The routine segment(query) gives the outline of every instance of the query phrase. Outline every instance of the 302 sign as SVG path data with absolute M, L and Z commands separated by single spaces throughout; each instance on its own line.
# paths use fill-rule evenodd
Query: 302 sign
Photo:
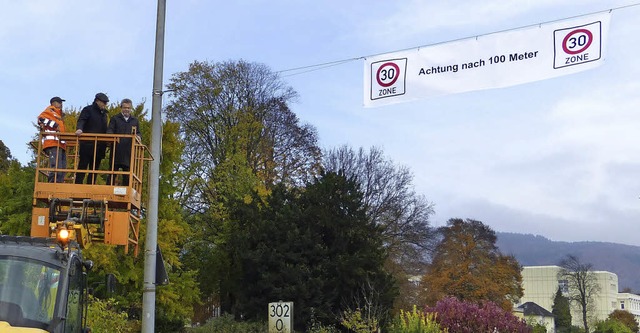
M 293 325 L 293 302 L 275 302 L 269 303 L 268 310 L 269 324 L 269 333 L 291 333 Z

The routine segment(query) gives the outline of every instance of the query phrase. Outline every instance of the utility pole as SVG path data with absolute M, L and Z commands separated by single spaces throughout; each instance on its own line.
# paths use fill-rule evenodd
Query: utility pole
M 151 152 L 153 159 L 150 164 L 149 181 L 149 197 L 147 221 L 147 229 L 145 249 L 142 318 L 142 333 L 153 333 L 155 322 L 156 264 L 157 256 L 158 209 L 159 199 L 159 184 L 161 155 L 162 123 L 161 115 L 163 86 L 163 68 L 164 46 L 166 0 L 158 0 L 154 66 L 152 112 L 152 125 Z

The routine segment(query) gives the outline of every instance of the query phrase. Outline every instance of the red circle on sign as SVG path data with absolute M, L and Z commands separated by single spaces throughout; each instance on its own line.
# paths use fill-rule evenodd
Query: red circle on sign
M 377 72 L 376 76 L 377 82 L 380 86 L 384 87 L 388 87 L 394 84 L 397 80 L 400 75 L 400 70 L 398 65 L 392 62 L 387 62 L 380 66 Z M 386 83 L 382 81 L 381 80 L 380 75 L 382 70 L 388 66 L 392 66 L 395 71 L 394 76 L 390 78 L 391 80 L 390 82 Z
M 580 53 L 587 49 L 591 44 L 593 40 L 593 34 L 587 29 L 578 29 L 568 33 L 563 40 L 562 47 L 564 52 L 571 55 Z M 573 35 L 583 33 L 587 36 L 588 40 L 585 44 L 584 46 L 579 49 L 575 50 L 570 50 L 567 46 L 567 42 Z

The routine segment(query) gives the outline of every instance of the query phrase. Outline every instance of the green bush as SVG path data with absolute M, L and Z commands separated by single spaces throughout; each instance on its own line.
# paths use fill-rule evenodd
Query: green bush
M 130 320 L 129 321 L 127 313 L 118 310 L 118 303 L 112 299 L 102 300 L 89 295 L 88 317 L 87 319 L 89 328 L 90 327 L 93 333 L 119 333 L 140 332 L 140 321 Z
M 241 322 L 235 321 L 234 317 L 230 314 L 226 314 L 220 317 L 212 319 L 204 325 L 200 327 L 187 329 L 186 332 L 193 333 L 263 333 L 268 331 L 267 324 L 262 322 Z
M 423 313 L 422 311 L 418 311 L 414 304 L 412 312 L 406 312 L 402 310 L 399 317 L 394 322 L 390 328 L 388 333 L 442 333 L 440 332 L 448 333 L 447 329 L 442 330 L 440 326 L 436 321 L 436 313 Z
M 628 327 L 619 321 L 612 319 L 608 319 L 597 323 L 594 333 L 635 333 Z
M 545 325 L 538 323 L 534 324 L 536 325 L 531 325 L 532 331 L 532 333 L 547 333 L 547 329 Z
M 352 310 L 344 311 L 341 321 L 341 325 L 353 332 L 358 333 L 366 333 L 377 332 L 379 324 L 377 319 L 373 318 L 363 317 L 362 312 L 358 309 L 354 311 Z

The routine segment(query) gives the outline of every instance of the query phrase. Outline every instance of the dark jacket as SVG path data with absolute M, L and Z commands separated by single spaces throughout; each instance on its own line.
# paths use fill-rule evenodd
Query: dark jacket
M 95 101 L 91 104 L 82 109 L 78 119 L 76 128 L 81 130 L 85 133 L 106 133 L 107 129 L 107 111 L 100 109 Z M 80 146 L 80 154 L 93 154 L 93 141 L 81 141 Z M 106 143 L 103 142 L 98 144 L 96 154 L 99 160 L 105 156 Z
M 132 130 L 134 126 L 136 129 L 136 134 L 140 137 L 140 126 L 137 118 L 131 115 L 127 121 L 121 112 L 111 118 L 108 126 L 107 133 L 112 134 L 133 134 Z M 114 164 L 119 165 L 130 166 L 130 162 L 132 143 L 131 138 L 121 138 L 115 149 L 115 157 Z

